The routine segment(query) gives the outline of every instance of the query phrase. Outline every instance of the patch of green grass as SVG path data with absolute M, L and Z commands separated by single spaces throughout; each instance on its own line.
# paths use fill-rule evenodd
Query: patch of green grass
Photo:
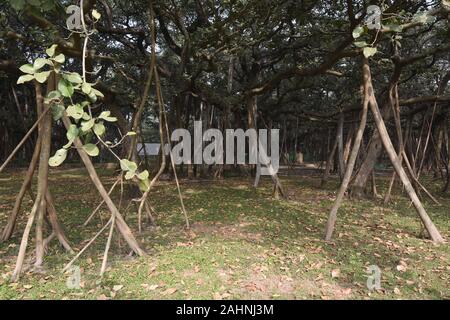
M 61 249 L 54 239 L 45 258 L 44 273 L 25 272 L 19 283 L 14 284 L 7 282 L 13 269 L 22 231 L 32 203 L 28 198 L 24 202 L 17 230 L 10 241 L 0 244 L 0 298 L 5 299 L 162 299 L 226 299 L 255 298 L 294 299 L 405 298 L 450 299 L 448 284 L 450 280 L 450 250 L 448 244 L 435 245 L 423 237 L 418 216 L 398 187 L 394 190 L 392 203 L 384 207 L 381 200 L 345 200 L 339 211 L 333 242 L 323 242 L 324 228 L 338 183 L 334 178 L 322 189 L 318 187 L 321 178 L 312 176 L 304 177 L 282 177 L 283 184 L 290 196 L 290 200 L 274 199 L 271 195 L 272 186 L 269 179 L 263 179 L 260 187 L 255 190 L 248 179 L 229 177 L 224 181 L 196 183 L 183 182 L 181 186 L 192 228 L 186 231 L 175 185 L 171 183 L 163 183 L 152 192 L 149 199 L 156 212 L 157 226 L 152 226 L 144 219 L 143 232 L 138 234 L 136 208 L 126 196 L 122 199 L 121 211 L 147 253 L 145 257 L 130 257 L 126 243 L 115 233 L 110 251 L 107 273 L 100 279 L 99 272 L 108 230 L 101 235 L 75 263 L 81 271 L 81 289 L 69 289 L 66 283 L 71 273 L 62 274 L 61 269 L 74 257 Z M 100 198 L 84 170 L 80 169 L 52 170 L 50 178 L 59 218 L 74 249 L 78 252 L 110 217 L 104 206 L 86 228 L 81 225 L 100 202 Z M 20 171 L 0 174 L 0 226 L 4 225 L 11 209 L 23 175 Z M 441 232 L 448 240 L 450 225 L 448 211 L 450 200 L 448 195 L 438 193 L 438 185 L 425 179 L 426 183 L 441 203 L 441 207 L 425 200 L 426 209 Z M 381 291 L 370 292 L 366 286 L 369 265 L 377 265 L 381 270 Z M 107 188 L 114 182 L 114 173 L 102 168 L 99 172 Z M 386 187 L 386 179 L 379 177 L 379 193 Z M 118 190 L 111 195 L 118 204 L 120 194 Z M 32 238 L 28 248 L 28 257 L 32 256 L 33 242 Z

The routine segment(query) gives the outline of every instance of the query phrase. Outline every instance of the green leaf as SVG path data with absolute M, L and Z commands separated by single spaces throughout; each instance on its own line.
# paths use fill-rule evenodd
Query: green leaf
M 120 165 L 122 170 L 125 171 L 130 171 L 135 172 L 137 169 L 137 164 L 133 162 L 126 159 L 122 159 L 121 161 L 120 159 Z
M 109 111 L 105 111 L 101 112 L 101 113 L 98 118 L 101 119 L 102 119 L 109 122 L 113 122 L 117 121 L 117 118 L 115 117 L 110 117 L 111 112 Z
M 431 23 L 435 21 L 436 18 L 434 16 L 430 15 L 426 12 L 420 12 L 422 13 L 418 13 L 413 16 L 413 21 L 423 24 Z
M 132 179 L 135 175 L 135 171 L 128 171 L 127 173 L 126 171 L 125 178 L 127 180 L 128 180 Z
M 42 84 L 43 83 L 46 81 L 50 74 L 50 71 L 43 71 L 45 72 L 35 73 L 34 76 L 36 80 L 37 81 Z
M 132 131 L 130 131 L 125 135 L 129 136 L 133 136 L 136 135 L 136 132 Z
M 35 78 L 33 77 L 35 76 L 27 74 L 29 75 L 24 75 L 20 76 L 17 82 L 17 84 L 21 84 L 32 80 Z
M 146 180 L 140 180 L 139 183 L 139 187 L 140 191 L 145 192 L 149 189 L 150 185 L 150 183 L 148 179 L 144 179 Z
M 57 49 L 57 44 L 53 44 L 52 46 L 47 49 L 46 50 L 46 54 L 51 57 L 53 57 L 55 53 L 56 47 Z
M 33 66 L 36 71 L 40 69 L 45 65 L 49 63 L 50 62 L 46 59 L 42 58 L 37 58 L 34 62 Z
M 76 105 L 70 105 L 66 110 L 68 116 L 73 118 L 77 120 L 81 119 L 83 116 L 84 111 L 82 107 L 78 104 L 74 104 Z
M 99 118 L 104 119 L 104 117 L 109 117 L 111 113 L 111 111 L 102 111 L 100 115 L 99 114 Z
M 141 180 L 145 180 L 149 178 L 149 172 L 146 170 L 143 171 L 136 176 Z
M 96 123 L 94 126 L 94 133 L 99 136 L 105 135 L 104 134 L 106 130 L 104 125 L 103 122 L 99 122 L 101 123 Z
M 73 84 L 65 79 L 60 79 L 59 83 L 58 84 L 58 89 L 64 97 L 70 97 L 73 95 L 74 91 Z
M 55 100 L 61 98 L 61 94 L 58 90 L 54 90 L 50 92 L 47 95 L 47 99 L 51 100 Z
M 102 94 L 99 90 L 92 88 L 92 92 L 97 96 L 100 97 L 104 97 L 103 92 Z
M 94 10 L 96 9 L 92 10 L 92 15 L 95 20 L 99 20 L 101 18 L 101 14 L 96 10 Z
M 92 157 L 100 155 L 99 154 L 99 150 L 97 146 L 93 144 L 87 144 L 83 146 L 83 148 L 88 155 Z
M 61 54 L 57 55 L 57 56 L 53 58 L 53 60 L 61 64 L 63 64 L 65 62 L 65 58 L 64 54 Z
M 28 4 L 29 4 L 36 7 L 41 5 L 41 4 L 40 0 L 27 0 Z
M 17 11 L 19 11 L 23 9 L 25 5 L 25 0 L 11 0 L 10 3 L 13 9 Z
M 91 116 L 86 112 L 84 112 L 82 118 L 83 120 L 87 121 L 91 119 Z
M 360 27 L 356 27 L 353 31 L 352 34 L 353 38 L 357 39 L 358 38 L 363 34 L 364 30 L 364 28 L 359 26 Z
M 75 124 L 71 124 L 69 127 L 69 129 L 67 131 L 66 136 L 69 141 L 72 142 L 78 137 L 79 131 L 79 130 Z
M 355 46 L 361 48 L 365 47 L 369 44 L 366 43 L 366 41 L 361 41 L 357 42 L 354 42 Z
M 399 33 L 403 31 L 403 27 L 402 25 L 394 24 L 390 24 L 382 26 L 389 31 L 391 31 Z
M 23 65 L 18 69 L 24 73 L 30 74 L 34 74 L 35 73 L 35 69 L 34 69 L 33 65 L 29 64 L 25 64 Z
M 48 11 L 55 9 L 55 2 L 51 0 L 41 0 L 40 9 L 45 12 Z
M 70 148 L 73 143 L 73 141 L 67 141 L 69 142 L 62 147 L 66 149 Z
M 95 120 L 93 119 L 91 119 L 87 121 L 83 121 L 81 124 L 81 129 L 83 132 L 87 132 L 88 131 L 94 126 L 95 122 Z
M 73 72 L 73 73 L 66 74 L 64 75 L 65 79 L 66 79 L 72 83 L 76 84 L 80 84 L 84 82 L 83 81 L 81 77 L 78 73 Z
M 58 150 L 53 157 L 49 158 L 49 166 L 54 167 L 56 167 L 63 163 L 67 156 L 67 150 L 63 148 Z
M 91 91 L 88 95 L 88 96 L 91 101 L 91 102 L 95 103 L 97 100 L 97 96 Z
M 92 90 L 92 88 L 90 84 L 85 82 L 83 82 L 82 86 L 82 90 L 84 93 L 89 95 L 89 94 Z
M 62 117 L 64 110 L 65 112 L 65 107 L 62 105 L 58 104 L 54 104 L 50 107 L 52 107 L 52 114 L 53 118 L 56 122 L 58 120 Z
M 363 53 L 366 58 L 368 58 L 376 54 L 377 50 L 377 48 L 371 47 L 366 47 L 363 49 Z

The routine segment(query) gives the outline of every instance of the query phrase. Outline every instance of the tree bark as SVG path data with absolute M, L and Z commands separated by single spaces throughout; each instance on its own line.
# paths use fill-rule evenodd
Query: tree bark
M 410 198 L 424 225 L 430 236 L 433 241 L 439 243 L 444 241 L 438 230 L 433 223 L 426 212 L 413 187 L 401 164 L 401 162 L 394 149 L 376 100 L 374 93 L 370 99 L 369 105 L 373 115 L 375 123 L 381 138 L 384 147 L 396 172 L 403 184 L 407 193 Z
M 337 130 L 338 151 L 338 160 L 339 176 L 342 182 L 342 180 L 345 174 L 344 152 L 343 147 L 344 149 L 343 142 L 343 132 L 344 120 L 344 116 L 343 112 L 340 112 Z
M 351 188 L 351 196 L 354 198 L 363 198 L 365 195 L 365 190 L 366 184 L 374 167 L 376 162 L 380 155 L 383 147 L 379 133 L 377 130 L 374 130 L 371 137 L 364 160 L 359 168 L 357 173 L 353 181 Z M 390 108 L 388 104 L 383 107 L 382 111 L 384 119 L 389 120 L 391 116 Z
M 41 127 L 39 131 L 41 142 L 41 147 L 39 163 L 38 180 L 37 194 L 36 199 L 39 199 L 40 204 L 37 211 L 36 224 L 36 257 L 35 266 L 38 267 L 42 266 L 44 255 L 43 230 L 43 222 L 46 211 L 46 200 L 45 196 L 47 192 L 48 184 L 48 177 L 49 167 L 48 163 L 50 155 L 52 124 L 52 117 L 51 113 L 47 112 L 44 119 L 41 123 Z M 44 113 L 45 109 L 50 108 L 50 106 L 44 104 L 40 85 L 36 85 L 36 98 L 38 107 L 41 109 L 41 113 Z M 47 86 L 47 90 L 51 90 L 55 87 L 55 77 L 53 73 L 49 78 Z
M 88 172 L 91 179 L 98 190 L 102 198 L 105 202 L 112 215 L 115 215 L 115 219 L 116 225 L 119 231 L 122 235 L 130 247 L 137 255 L 141 256 L 146 253 L 141 249 L 132 232 L 119 212 L 117 208 L 109 196 L 107 192 L 99 178 L 90 158 L 88 154 L 84 150 L 80 139 L 76 138 L 74 141 L 74 144 Z M 64 124 L 67 130 L 71 124 L 70 120 L 65 113 L 62 118 Z
M 367 119 L 368 107 L 370 96 L 374 92 L 371 83 L 371 74 L 367 59 L 363 57 L 363 64 L 362 68 L 363 74 L 363 105 L 360 123 L 355 137 L 353 146 L 342 182 L 333 206 L 330 211 L 325 232 L 325 240 L 327 241 L 331 240 L 335 225 L 338 210 L 342 202 L 345 193 L 348 187 L 360 147 L 366 125 Z
M 338 139 L 336 138 L 333 145 L 332 149 L 327 160 L 326 166 L 323 177 L 322 176 L 321 187 L 324 187 L 327 182 L 331 169 L 333 162 L 338 143 Z
M 3 231 L 1 239 L 2 242 L 10 239 L 14 231 L 18 215 L 20 211 L 21 205 L 26 192 L 30 188 L 34 172 L 36 168 L 40 153 L 41 141 L 40 137 L 38 139 L 29 166 L 20 190 L 16 197 L 14 206 L 12 211 L 10 215 L 6 226 Z

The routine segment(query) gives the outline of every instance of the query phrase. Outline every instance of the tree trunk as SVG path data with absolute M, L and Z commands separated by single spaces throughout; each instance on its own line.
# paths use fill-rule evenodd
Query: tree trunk
M 369 104 L 374 118 L 375 123 L 381 138 L 384 147 L 396 172 L 403 184 L 425 227 L 433 241 L 439 243 L 444 241 L 438 230 L 433 223 L 426 212 L 402 166 L 401 162 L 394 149 L 376 100 L 374 93 L 371 97 Z
M 348 161 L 349 153 L 350 155 L 350 150 L 353 138 L 354 130 L 353 125 L 352 125 L 349 130 L 347 135 L 346 142 L 344 146 L 343 157 L 344 165 L 346 165 Z
M 38 180 L 37 194 L 36 199 L 40 199 L 40 204 L 37 211 L 36 224 L 36 257 L 35 266 L 38 267 L 42 266 L 44 254 L 43 231 L 43 222 L 46 211 L 46 200 L 45 196 L 47 192 L 48 184 L 48 175 L 49 167 L 48 163 L 50 155 L 52 124 L 52 115 L 48 112 L 41 123 L 40 133 L 41 147 L 39 163 Z M 44 103 L 40 85 L 36 85 L 36 94 L 37 104 L 41 109 L 41 113 L 43 113 L 45 109 L 50 107 Z M 49 78 L 47 86 L 47 91 L 51 91 L 56 87 L 54 73 Z
M 374 92 L 371 83 L 371 74 L 367 59 L 363 57 L 363 93 L 364 91 L 363 105 L 359 127 L 355 136 L 354 143 L 342 182 L 333 206 L 330 211 L 325 232 L 325 240 L 329 241 L 331 239 L 337 217 L 337 212 L 342 202 L 345 193 L 349 184 L 361 143 L 366 125 L 367 119 L 368 107 L 370 96 Z
M 99 178 L 90 158 L 88 154 L 84 150 L 80 139 L 76 138 L 74 141 L 74 144 L 88 172 L 91 179 L 98 190 L 102 198 L 105 202 L 112 215 L 116 216 L 115 217 L 115 222 L 118 229 L 130 247 L 137 255 L 141 256 L 145 254 L 143 250 L 141 249 L 132 232 L 119 212 L 117 208 L 109 196 L 107 192 Z M 65 113 L 62 119 L 67 130 L 71 123 L 69 119 Z
M 381 153 L 383 145 L 378 131 L 375 130 L 372 135 L 369 144 L 366 156 L 357 173 L 353 181 L 351 188 L 351 194 L 353 198 L 363 198 L 365 195 L 365 190 L 366 184 L 371 173 L 374 168 L 375 164 Z M 383 116 L 386 120 L 390 119 L 391 115 L 389 105 L 387 104 L 382 108 Z
M 38 138 L 33 154 L 32 158 L 20 190 L 16 197 L 14 206 L 12 212 L 9 217 L 7 224 L 2 234 L 1 241 L 6 241 L 10 239 L 13 233 L 16 223 L 18 215 L 20 211 L 21 204 L 25 195 L 26 191 L 30 188 L 34 172 L 36 168 L 40 153 L 41 142 L 40 138 Z
M 48 161 L 50 149 L 51 129 L 51 113 L 45 113 L 43 121 L 39 123 L 39 138 L 40 142 L 39 159 L 38 190 L 35 201 L 23 233 L 15 268 L 12 277 L 12 281 L 18 280 L 23 267 L 30 232 L 36 217 L 36 259 L 35 266 L 40 267 L 43 261 L 44 247 L 42 231 L 42 225 L 45 206 L 45 194 L 47 190 L 48 165 Z M 36 99 L 36 104 L 38 116 L 44 113 L 44 105 L 41 84 L 34 80 Z
M 327 182 L 331 169 L 333 162 L 338 143 L 338 139 L 336 138 L 331 151 L 327 160 L 326 166 L 323 177 L 322 176 L 321 187 L 324 187 Z
M 343 133 L 344 119 L 344 115 L 342 111 L 341 111 L 339 115 L 339 118 L 337 130 L 338 151 L 338 160 L 339 176 L 342 182 L 345 172 L 345 169 L 343 143 Z

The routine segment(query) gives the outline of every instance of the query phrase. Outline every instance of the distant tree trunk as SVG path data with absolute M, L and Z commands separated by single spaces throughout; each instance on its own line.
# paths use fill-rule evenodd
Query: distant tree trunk
M 41 143 L 40 137 L 38 138 L 28 169 L 23 182 L 20 190 L 16 198 L 14 206 L 12 211 L 9 217 L 8 216 L 8 221 L 6 226 L 2 234 L 1 241 L 6 241 L 10 239 L 13 233 L 22 202 L 25 195 L 26 191 L 30 189 L 31 184 L 34 172 L 36 168 L 40 153 Z
M 353 181 L 351 188 L 351 193 L 352 197 L 357 198 L 363 198 L 365 195 L 365 190 L 366 184 L 375 165 L 377 160 L 379 157 L 383 148 L 383 145 L 378 131 L 375 129 L 372 135 L 367 149 L 367 153 L 364 160 L 359 168 L 357 173 Z M 390 119 L 390 109 L 387 103 L 383 108 L 382 112 L 383 114 L 383 118 L 387 120 Z
M 298 133 L 299 123 L 299 119 L 297 116 L 296 121 L 296 126 L 294 142 L 293 151 L 295 155 L 296 159 L 296 163 L 297 162 L 298 146 Z
M 370 70 L 367 59 L 364 59 L 363 73 L 365 78 L 365 101 L 368 97 L 368 103 L 373 114 L 374 120 L 384 147 L 392 163 L 397 174 L 400 178 L 423 223 L 431 238 L 435 242 L 439 243 L 444 241 L 444 240 L 426 212 L 404 170 L 393 146 L 378 106 L 377 102 L 371 81 Z M 335 225 L 337 211 L 344 195 L 347 185 L 351 175 L 347 167 L 346 176 L 340 189 L 334 205 L 331 211 L 326 230 L 326 239 L 330 240 Z M 352 154 L 350 158 L 349 166 L 354 164 L 353 154 L 356 158 L 352 150 Z M 354 139 L 356 144 L 358 138 Z
M 256 96 L 249 96 L 246 101 L 247 107 L 247 123 L 248 129 L 252 129 L 257 130 L 257 118 L 256 120 L 257 114 L 257 100 Z M 253 177 L 257 174 L 255 165 L 249 165 L 252 175 Z M 257 146 L 248 146 L 250 147 L 257 148 Z
M 397 83 L 400 75 L 395 79 L 395 83 L 391 86 L 389 94 L 389 100 L 392 110 L 394 117 L 395 125 L 397 136 L 398 144 L 397 155 L 401 164 L 403 158 L 402 156 L 404 148 L 404 142 L 402 130 L 401 126 L 399 98 L 398 93 L 398 87 Z M 385 194 L 384 201 L 385 204 L 389 203 L 390 199 L 391 192 L 395 181 L 396 172 L 394 171 L 390 180 L 388 189 Z M 405 136 L 408 136 L 409 132 L 409 128 L 408 127 L 405 133 Z
M 193 99 L 191 95 L 187 95 L 186 98 L 185 118 L 184 121 L 185 121 L 184 126 L 187 130 L 188 129 L 190 125 L 191 116 L 192 104 L 193 106 L 192 101 Z M 187 178 L 189 179 L 193 179 L 194 177 L 194 167 L 193 163 L 192 154 L 191 156 L 190 163 L 187 164 Z
M 332 149 L 329 155 L 327 160 L 325 170 L 322 179 L 321 183 L 321 187 L 324 187 L 327 182 L 331 169 L 333 162 L 338 143 L 338 139 L 336 138 L 333 145 Z
M 371 173 L 372 179 L 372 193 L 374 198 L 378 198 L 379 195 L 378 194 L 376 184 L 375 170 L 372 170 L 372 175 Z
M 433 103 L 433 108 L 431 114 L 431 118 L 430 118 L 426 137 L 425 142 L 423 149 L 422 156 L 420 159 L 419 165 L 417 173 L 417 179 L 419 179 L 423 166 L 425 158 L 430 154 L 427 153 L 427 149 L 431 135 L 433 127 L 433 122 L 435 118 L 436 112 L 438 108 L 437 102 Z M 439 96 L 443 94 L 447 85 L 447 84 L 450 80 L 450 70 L 449 70 L 439 83 L 439 86 L 437 91 L 437 95 Z M 424 122 L 423 127 L 425 126 L 425 119 L 427 118 L 424 118 Z M 417 156 L 416 159 L 418 159 Z
M 443 187 L 442 192 L 447 192 L 450 182 L 450 143 L 448 126 L 446 124 L 444 127 L 444 140 L 445 156 L 443 160 L 444 162 L 444 167 L 446 174 L 446 180 Z M 445 123 L 448 124 L 449 119 L 447 114 L 446 116 Z
M 341 180 L 343 179 L 345 172 L 344 154 L 343 145 L 343 133 L 344 119 L 344 115 L 342 111 L 341 111 L 339 115 L 338 125 L 337 130 L 338 152 L 338 160 L 339 176 Z
M 257 112 L 257 103 L 256 96 L 252 96 L 247 99 L 248 128 L 251 129 L 257 130 L 256 118 Z M 280 194 L 282 197 L 286 197 L 285 193 L 278 175 L 271 170 L 271 164 L 269 164 L 269 170 L 271 173 L 271 177 L 273 181 L 274 185 L 273 193 L 276 198 L 278 198 Z M 255 170 L 255 176 L 254 185 L 255 189 L 258 186 L 261 172 L 261 165 L 257 164 L 256 166 L 252 165 L 253 170 Z M 251 146 L 250 144 L 249 148 L 257 148 L 257 151 L 260 146 Z M 260 150 L 260 152 L 264 152 L 268 155 L 268 150 Z M 259 163 L 259 156 L 257 153 L 257 160 Z M 258 133 L 257 135 L 257 139 L 259 142 Z
M 443 151 L 444 133 L 444 127 L 446 124 L 443 120 L 439 126 L 438 125 L 437 132 L 437 136 L 435 146 L 435 167 L 437 171 L 437 176 L 442 176 L 440 177 L 444 180 L 442 165 L 446 162 L 442 160 L 444 159 L 442 155 Z
M 345 145 L 344 146 L 343 157 L 344 165 L 346 165 L 347 164 L 351 146 L 354 132 L 353 126 L 351 126 L 348 132 Z

